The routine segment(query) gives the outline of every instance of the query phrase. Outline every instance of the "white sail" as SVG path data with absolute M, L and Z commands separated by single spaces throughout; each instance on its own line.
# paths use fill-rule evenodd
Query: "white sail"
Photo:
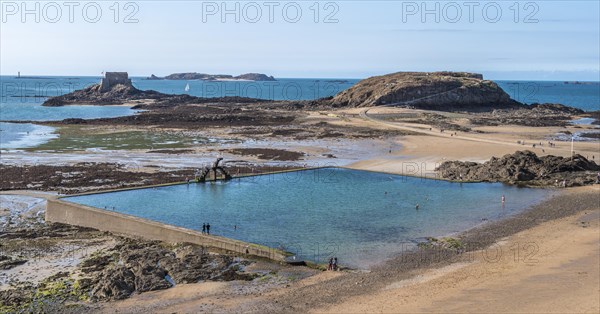
M 186 85 L 184 89 L 187 93 L 190 89 L 189 83 L 187 84 Z

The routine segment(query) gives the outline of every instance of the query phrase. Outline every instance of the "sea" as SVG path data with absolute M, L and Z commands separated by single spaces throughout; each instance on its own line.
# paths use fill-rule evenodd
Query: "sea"
M 64 94 L 98 83 L 101 78 L 86 76 L 34 76 L 17 78 L 13 76 L 0 76 L 0 149 L 13 149 L 33 147 L 53 138 L 53 128 L 30 123 L 25 126 L 8 125 L 10 122 L 23 121 L 31 122 L 60 120 L 68 118 L 84 118 L 84 119 L 132 115 L 139 112 L 128 107 L 120 106 L 80 106 L 46 107 L 40 106 L 47 98 Z M 279 78 L 275 81 L 213 81 L 193 80 L 189 81 L 167 80 L 149 80 L 143 77 L 132 77 L 132 83 L 136 88 L 144 90 L 154 90 L 169 94 L 187 94 L 200 97 L 213 97 L 236 96 L 275 100 L 310 100 L 332 96 L 356 84 L 361 79 L 349 78 Z M 559 103 L 589 111 L 600 110 L 600 82 L 527 81 L 496 81 L 514 99 L 527 104 L 538 103 Z

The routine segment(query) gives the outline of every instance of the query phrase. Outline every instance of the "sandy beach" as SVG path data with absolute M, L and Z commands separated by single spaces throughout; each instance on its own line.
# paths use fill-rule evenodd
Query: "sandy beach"
M 600 209 L 596 205 L 578 214 L 548 222 L 500 240 L 483 254 L 476 254 L 472 260 L 418 273 L 413 278 L 396 282 L 377 292 L 370 293 L 330 306 L 314 309 L 313 313 L 396 313 L 400 312 L 417 313 L 478 313 L 487 312 L 520 313 L 597 313 L 600 309 L 598 294 L 600 290 L 600 228 Z M 573 190 L 567 193 L 598 193 L 600 189 L 584 189 Z
M 194 176 L 198 168 L 211 163 L 217 157 L 224 157 L 233 171 L 241 174 L 326 165 L 428 178 L 442 179 L 436 168 L 446 161 L 486 162 L 491 158 L 528 150 L 540 156 L 571 156 L 571 143 L 555 139 L 557 134 L 594 130 L 594 126 L 563 125 L 555 126 L 497 125 L 477 124 L 478 114 L 433 112 L 413 109 L 375 107 L 367 111 L 361 108 L 282 112 L 264 118 L 259 127 L 245 122 L 232 126 L 210 120 L 215 126 L 196 129 L 181 123 L 177 115 L 163 125 L 138 125 L 127 118 L 101 119 L 88 125 L 49 124 L 63 130 L 60 138 L 40 149 L 2 151 L 5 190 L 22 190 L 22 197 L 36 197 L 34 190 L 74 193 L 182 181 Z M 241 273 L 249 278 L 178 284 L 173 287 L 158 283 L 154 291 L 132 292 L 123 301 L 109 297 L 96 302 L 74 302 L 89 311 L 108 313 L 185 312 L 260 312 L 365 313 L 500 312 L 507 313 L 598 312 L 598 246 L 600 239 L 598 221 L 600 206 L 598 185 L 558 189 L 551 185 L 553 197 L 519 215 L 499 221 L 483 222 L 478 228 L 452 236 L 467 248 L 460 252 L 444 249 L 409 252 L 365 270 L 323 271 L 309 267 L 281 265 L 262 261 L 247 261 Z M 80 275 L 83 261 L 140 240 L 86 230 L 48 226 L 25 216 L 26 228 L 17 224 L 7 225 L 11 247 L 20 245 L 21 237 L 34 239 L 31 245 L 53 244 L 46 252 L 46 262 L 30 261 L 5 272 L 3 289 L 10 289 L 10 282 L 25 281 L 39 285 L 65 271 Z M 590 160 L 600 159 L 600 141 L 573 142 L 573 151 Z M 8 209 L 3 208 L 1 222 L 9 221 L 6 216 L 19 216 L 19 202 L 39 202 L 3 196 Z M 95 285 L 110 285 L 103 273 L 97 272 Z M 226 272 L 240 261 L 229 261 L 214 273 Z M 279 115 L 294 115 L 293 123 L 281 123 Z M 73 250 L 67 254 L 58 248 L 60 243 L 69 243 Z M 142 242 L 140 250 L 157 250 L 156 245 Z M 38 276 L 21 277 L 23 270 L 36 272 Z M 220 252 L 212 252 L 211 258 L 224 258 Z M 10 263 L 23 263 L 16 254 Z M 50 233 L 52 241 L 38 237 Z M 105 179 L 89 181 L 90 176 Z M 155 263 L 149 256 L 144 262 Z M 101 150 L 91 146 L 106 145 Z M 188 139 L 211 139 L 195 142 Z
M 150 310 L 160 312 L 282 312 L 341 313 L 458 313 L 502 312 L 506 313 L 596 313 L 600 308 L 598 293 L 600 286 L 599 277 L 600 209 L 598 205 L 598 187 L 582 187 L 568 190 L 518 217 L 470 232 L 473 240 L 492 243 L 483 250 L 476 250 L 460 255 L 429 254 L 392 260 L 366 273 L 346 272 L 323 272 L 285 286 L 251 292 L 238 284 L 203 283 L 179 286 L 165 291 L 151 292 L 97 308 L 98 313 L 143 313 Z M 499 232 L 488 233 L 503 225 L 506 236 Z M 510 234 L 516 224 L 521 231 Z

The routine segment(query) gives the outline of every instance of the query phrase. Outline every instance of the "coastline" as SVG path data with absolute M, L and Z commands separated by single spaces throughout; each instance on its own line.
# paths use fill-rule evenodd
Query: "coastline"
M 531 272 L 531 266 L 542 265 L 546 271 L 551 272 L 553 267 L 546 267 L 546 262 L 569 263 L 570 255 L 562 256 L 554 262 L 545 251 L 569 245 L 569 251 L 591 253 L 592 260 L 586 259 L 586 266 L 597 265 L 592 252 L 585 249 L 590 244 L 576 242 L 568 235 L 572 229 L 578 230 L 598 243 L 599 186 L 568 189 L 517 215 L 473 229 L 462 234 L 467 250 L 461 254 L 448 250 L 434 250 L 405 253 L 366 272 L 323 272 L 280 288 L 259 294 L 241 295 L 231 292 L 232 286 L 220 287 L 216 290 L 205 291 L 212 283 L 200 283 L 175 287 L 166 291 L 160 291 L 135 296 L 130 299 L 100 306 L 97 310 L 101 312 L 142 312 L 146 310 L 187 312 L 207 309 L 205 305 L 218 300 L 218 304 L 208 308 L 215 311 L 274 312 L 295 312 L 302 311 L 318 313 L 363 312 L 396 312 L 400 311 L 417 312 L 438 311 L 428 305 L 438 299 L 454 294 L 461 295 L 462 299 L 452 301 L 461 306 L 456 312 L 470 311 L 467 305 L 476 302 L 463 293 L 473 290 L 473 281 L 478 282 L 474 276 L 491 276 L 498 281 L 509 275 L 512 268 L 523 268 Z M 528 243 L 534 238 L 541 252 L 537 263 L 512 261 L 511 245 Z M 568 312 L 572 303 L 564 299 L 553 306 L 555 312 Z M 582 312 L 594 312 L 599 306 L 593 302 L 592 294 L 582 296 L 590 307 Z M 593 274 L 586 274 L 586 283 L 593 286 L 598 280 Z M 498 248 L 504 253 L 503 260 L 491 260 Z M 478 292 L 492 299 L 498 294 L 493 290 Z M 575 223 L 581 216 L 595 214 L 583 224 Z M 546 295 L 535 292 L 531 298 L 545 300 Z M 431 290 L 435 288 L 440 294 L 431 295 Z M 485 307 L 470 312 L 486 311 Z M 552 235 L 558 230 L 564 230 L 561 234 Z M 501 296 L 511 295 L 509 289 Z M 509 302 L 510 298 L 497 301 Z M 552 247 L 546 242 L 552 239 Z M 510 296 L 517 299 L 524 296 Z M 518 281 L 521 277 L 511 277 Z
M 574 312 L 597 313 L 600 303 L 592 291 L 600 289 L 598 278 L 598 246 L 600 239 L 598 224 L 600 215 L 598 186 L 572 189 L 552 198 L 517 217 L 512 218 L 467 232 L 463 236 L 469 241 L 476 240 L 481 247 L 466 258 L 449 258 L 416 271 L 414 278 L 397 281 L 374 293 L 368 293 L 356 299 L 348 299 L 338 303 L 317 308 L 314 312 L 335 313 L 350 309 L 354 312 L 374 311 L 379 312 L 486 312 L 491 310 L 505 312 Z M 477 303 L 478 299 L 485 299 L 489 302 Z M 572 280 L 577 280 L 577 285 L 573 287 Z M 562 211 L 552 210 L 561 207 Z M 532 286 L 538 290 L 529 290 Z M 577 206 L 568 207 L 569 203 Z

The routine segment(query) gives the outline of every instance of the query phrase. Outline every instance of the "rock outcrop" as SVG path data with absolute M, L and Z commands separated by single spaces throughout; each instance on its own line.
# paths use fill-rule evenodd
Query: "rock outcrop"
M 268 76 L 264 74 L 258 73 L 247 73 L 237 76 L 235 76 L 234 79 L 242 80 L 259 81 L 276 81 L 276 79 L 272 76 Z
M 470 119 L 471 123 L 479 125 L 519 125 L 536 127 L 557 126 L 565 126 L 569 124 L 574 115 L 580 115 L 585 114 L 583 110 L 558 104 L 552 104 L 547 103 L 543 104 L 533 104 L 524 108 L 508 110 L 509 109 L 496 109 L 491 112 L 481 113 Z
M 124 243 L 119 244 L 105 255 L 99 255 L 83 262 L 81 270 L 84 276 L 88 278 L 90 295 L 95 300 L 115 300 L 124 299 L 135 293 L 167 289 L 176 284 L 196 283 L 200 281 L 224 281 L 243 280 L 248 281 L 256 278 L 255 274 L 247 273 L 239 270 L 249 261 L 235 261 L 231 256 L 210 254 L 201 247 L 191 244 L 179 244 L 180 247 L 173 250 L 167 248 L 158 241 L 140 241 L 125 239 Z
M 447 161 L 441 164 L 436 170 L 442 179 L 466 181 L 503 182 L 513 184 L 520 184 L 546 186 L 556 185 L 558 179 L 560 185 L 564 179 L 567 186 L 575 186 L 592 184 L 596 181 L 597 171 L 600 171 L 600 166 L 580 155 L 576 155 L 572 158 L 567 158 L 550 155 L 539 157 L 531 151 L 518 151 L 513 154 L 509 154 L 499 158 L 493 157 L 488 161 L 482 164 L 473 162 Z
M 509 108 L 522 107 L 523 105 L 514 100 L 495 83 L 488 80 L 484 80 L 481 74 L 461 72 L 399 72 L 387 75 L 372 77 L 361 81 L 352 87 L 336 95 L 330 102 L 333 107 L 365 107 L 381 105 L 394 105 L 436 110 L 452 110 L 457 109 L 480 110 L 484 111 L 496 108 Z
M 152 76 L 145 78 L 148 80 L 163 80 L 164 78 L 159 77 L 153 74 L 150 75 Z
M 96 84 L 64 95 L 48 98 L 42 105 L 45 106 L 60 106 L 72 104 L 112 105 L 117 104 L 121 104 L 132 101 L 147 99 L 157 99 L 163 96 L 170 96 L 154 91 L 145 91 L 139 90 L 132 85 L 118 84 L 107 86 L 100 84 Z

